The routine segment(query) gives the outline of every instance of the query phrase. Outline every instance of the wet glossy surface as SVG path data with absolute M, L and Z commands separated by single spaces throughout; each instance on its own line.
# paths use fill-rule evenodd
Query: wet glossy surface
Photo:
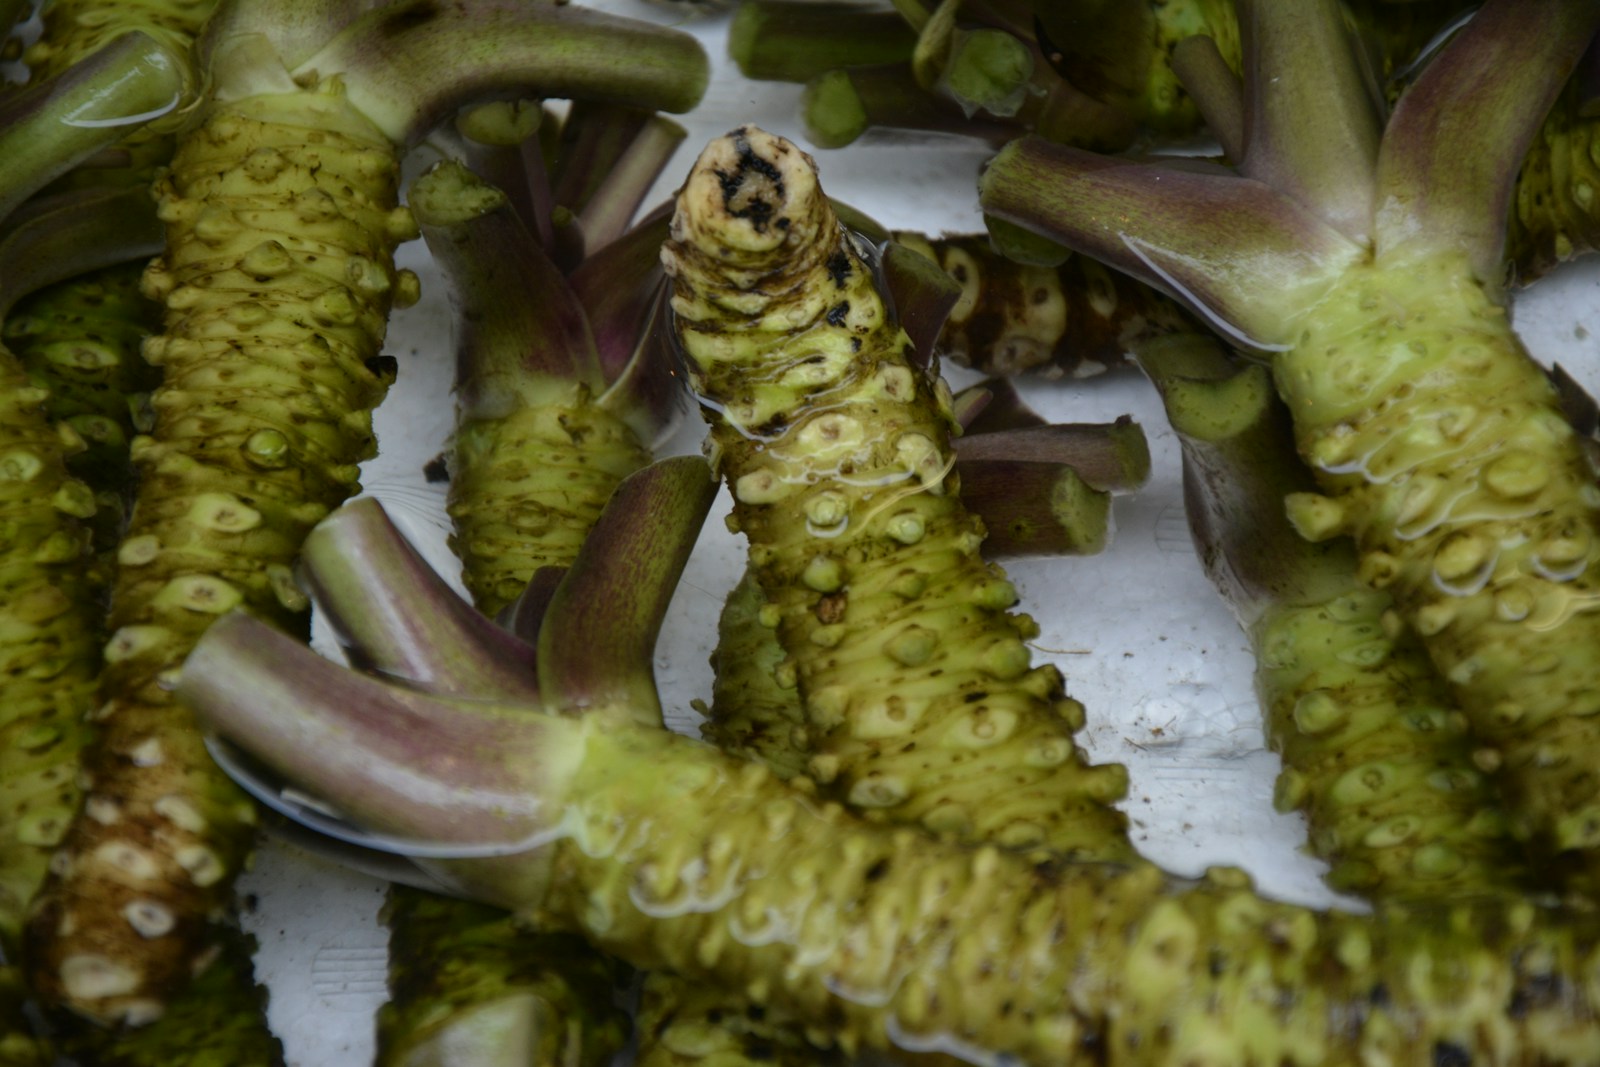
M 1333 902 L 1316 865 L 1299 851 L 1305 837 L 1301 820 L 1272 811 L 1276 756 L 1264 750 L 1260 712 L 1251 689 L 1248 643 L 1198 568 L 1182 517 L 1176 446 L 1152 389 L 1131 371 L 1078 381 L 1027 384 L 1025 398 L 1047 417 L 1074 422 L 1104 421 L 1131 412 L 1148 432 L 1153 472 L 1147 488 L 1115 502 L 1116 538 L 1100 558 L 1020 563 L 1008 568 L 1027 610 L 1041 623 L 1034 659 L 1057 663 L 1088 715 L 1082 739 L 1096 761 L 1118 760 L 1128 766 L 1133 842 L 1149 856 L 1178 873 L 1195 874 L 1213 862 L 1244 865 L 1268 894 L 1313 905 Z M 296 1067 L 345 1067 L 371 1061 L 373 1009 L 384 999 L 385 933 L 375 921 L 383 884 L 286 848 L 270 846 L 242 888 L 255 902 L 246 922 L 261 940 L 260 966 L 273 987 L 272 1019 Z M 376 418 L 382 456 L 365 467 L 364 481 L 435 563 L 454 572 L 444 544 L 443 484 L 427 482 L 422 469 L 442 448 L 452 420 L 446 296 L 415 241 L 402 250 L 402 260 L 424 276 L 423 302 L 396 316 L 386 350 L 400 361 L 400 380 Z M 976 173 L 987 152 L 977 144 L 883 139 L 817 155 L 828 190 L 892 228 L 976 231 Z M 742 544 L 722 527 L 729 497 L 722 494 L 683 580 L 657 652 L 657 673 L 669 714 L 688 724 L 691 699 L 708 697 L 717 612 L 742 569 Z M 682 179 L 704 141 L 746 121 L 799 140 L 798 87 L 744 82 L 720 54 L 725 17 L 680 24 L 705 39 L 717 70 L 704 105 L 684 122 L 690 134 L 651 202 L 665 198 Z M 1591 391 L 1600 387 L 1600 263 L 1549 278 L 1518 307 L 1518 325 L 1537 354 L 1560 362 Z M 607 0 L 591 6 L 669 23 L 674 13 L 640 0 Z M 695 452 L 704 431 L 692 415 L 669 441 L 670 452 Z

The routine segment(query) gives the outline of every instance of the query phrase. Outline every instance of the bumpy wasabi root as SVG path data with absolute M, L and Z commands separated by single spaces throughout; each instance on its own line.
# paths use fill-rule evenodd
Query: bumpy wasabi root
M 390 142 L 348 106 L 336 80 L 293 93 L 252 97 L 218 108 L 189 136 L 159 188 L 161 216 L 169 226 L 167 252 L 146 274 L 146 292 L 166 303 L 166 333 L 148 341 L 144 355 L 166 373 L 152 399 L 155 427 L 133 443 L 142 491 L 118 559 L 96 747 L 87 759 L 85 810 L 52 863 L 52 876 L 30 926 L 31 967 L 42 994 L 80 1013 L 105 1021 L 146 1022 L 205 957 L 208 919 L 223 907 L 250 848 L 255 812 L 243 794 L 212 764 L 186 712 L 174 703 L 165 683 L 201 632 L 222 612 L 241 603 L 292 630 L 305 631 L 308 605 L 288 569 L 307 530 L 355 489 L 359 464 L 374 448 L 369 413 L 387 385 L 378 351 L 390 302 L 408 297 L 414 284 L 393 271 L 392 247 L 415 232 L 409 213 L 397 207 L 398 168 Z
M 1071 739 L 1083 716 L 1053 667 L 1032 667 L 1026 642 L 1037 630 L 1030 618 L 1008 613 L 1017 595 L 1005 576 L 978 557 L 983 524 L 963 509 L 954 490 L 950 395 L 914 362 L 905 333 L 889 320 L 869 268 L 821 195 L 813 162 L 791 143 L 745 127 L 710 144 L 682 190 L 664 261 L 677 286 L 673 304 L 693 386 L 710 414 L 715 458 L 735 497 L 734 524 L 750 538 L 751 560 L 789 659 L 779 667 L 779 683 L 800 686 L 815 752 L 808 769 L 826 791 L 879 817 L 919 824 L 934 833 L 1080 857 L 1128 858 L 1123 816 L 1110 806 L 1126 789 L 1122 767 L 1089 767 Z
M 584 385 L 574 384 L 552 403 L 522 407 L 500 418 L 466 419 L 456 432 L 448 510 L 454 525 L 451 545 L 463 562 L 463 579 L 480 610 L 492 615 L 516 598 L 539 567 L 570 563 L 609 495 L 621 479 L 648 462 L 648 453 L 625 423 L 599 405 Z
M 1542 850 L 1596 871 L 1600 847 L 1600 635 L 1600 489 L 1575 433 L 1560 415 L 1554 389 L 1515 339 L 1502 306 L 1492 302 L 1460 261 L 1438 254 L 1426 262 L 1402 261 L 1352 271 L 1274 370 L 1294 415 L 1299 446 L 1330 495 L 1302 494 L 1290 498 L 1290 518 L 1313 539 L 1349 532 L 1362 550 L 1361 578 L 1388 592 L 1419 633 L 1487 747 L 1478 762 L 1500 775 L 1516 804 L 1519 833 Z
M 51 391 L 45 408 L 51 419 L 65 423 L 82 438 L 87 448 L 68 459 L 68 469 L 93 489 L 97 507 L 92 523 L 96 552 L 110 553 L 121 537 L 132 492 L 129 443 L 139 428 L 148 428 L 145 410 L 148 392 L 158 378 L 139 352 L 143 340 L 159 327 L 159 306 L 139 294 L 140 264 L 130 263 L 49 286 L 20 302 L 4 322 L 4 337 L 34 380 Z
M 1140 346 L 1137 359 L 1158 387 L 1183 450 L 1185 510 L 1204 568 L 1249 635 L 1257 658 L 1256 685 L 1266 715 L 1268 742 L 1284 758 L 1274 800 L 1279 809 L 1305 812 L 1311 851 L 1329 864 L 1328 884 L 1376 900 L 1417 900 L 1526 892 L 1532 885 L 1526 858 L 1512 837 L 1498 789 L 1472 760 L 1478 741 L 1416 636 L 1401 624 L 1390 596 L 1359 584 L 1355 548 L 1344 540 L 1308 543 L 1288 525 L 1282 500 L 1315 484 L 1295 455 L 1288 413 L 1273 394 L 1268 373 L 1258 365 L 1243 366 L 1224 357 L 1212 335 L 1176 335 Z
M 87 520 L 95 511 L 92 491 L 66 470 L 67 455 L 83 446 L 70 427 L 55 428 L 42 414 L 46 391 L 31 384 L 12 355 L 0 348 L 0 692 L 0 779 L 5 783 L 0 822 L 0 946 L 14 960 L 28 902 L 44 878 L 50 854 L 66 832 L 82 795 L 77 784 L 76 755 L 86 740 L 85 714 L 94 706 L 101 628 L 100 594 L 104 583 L 92 568 Z
M 1149 865 L 1039 864 L 1008 850 L 945 845 L 913 830 L 865 823 L 788 787 L 767 770 L 658 728 L 543 715 L 524 706 L 444 701 L 346 671 L 241 614 L 209 631 L 186 668 L 179 689 L 203 721 L 366 827 L 411 835 L 448 832 L 436 806 L 414 803 L 381 784 L 404 773 L 408 791 L 464 797 L 457 829 L 480 835 L 489 824 L 544 840 L 515 855 L 450 865 L 462 892 L 575 928 L 631 961 L 737 990 L 871 1047 L 950 1051 L 983 1063 L 1008 1054 L 1026 1063 L 1248 1067 L 1335 1063 L 1593 1064 L 1600 1056 L 1594 974 L 1600 943 L 1592 914 L 1556 912 L 1527 901 L 1386 908 L 1373 917 L 1319 911 L 1263 900 L 1240 871 L 1215 869 L 1197 882 L 1176 882 Z M 534 801 L 513 811 L 483 808 L 487 791 Z M 441 748 L 478 759 L 437 759 Z
M 1505 254 L 1520 282 L 1531 282 L 1564 261 L 1600 249 L 1600 116 L 1590 96 L 1595 88 L 1581 77 L 1571 80 L 1542 127 L 1518 179 Z

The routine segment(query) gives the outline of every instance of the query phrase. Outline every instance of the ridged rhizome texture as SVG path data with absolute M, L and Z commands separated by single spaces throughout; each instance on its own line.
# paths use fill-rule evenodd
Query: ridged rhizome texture
M 522 406 L 500 418 L 472 418 L 456 429 L 448 509 L 454 529 L 450 544 L 463 564 L 463 580 L 480 610 L 492 615 L 516 598 L 539 567 L 569 564 L 614 488 L 624 477 L 648 463 L 649 454 L 625 423 L 595 402 L 585 386 L 573 384 L 564 403 Z
M 84 714 L 93 707 L 101 638 L 100 597 L 103 581 L 94 568 L 86 520 L 94 514 L 93 491 L 66 471 L 67 456 L 83 447 L 70 427 L 55 428 L 42 413 L 47 391 L 32 385 L 11 353 L 0 348 L 0 693 L 0 781 L 3 785 L 5 819 L 0 826 L 0 944 L 13 959 L 28 903 L 45 874 L 50 854 L 63 837 L 80 800 L 75 757 L 85 738 Z
M 1015 1055 L 1025 1063 L 1273 1067 L 1335 1063 L 1593 1063 L 1600 1050 L 1590 982 L 1598 951 L 1592 924 L 1567 923 L 1529 903 L 1385 908 L 1377 919 L 1266 901 L 1235 871 L 1215 870 L 1198 883 L 1175 883 L 1150 866 L 1034 865 L 1001 850 L 940 847 L 914 831 L 865 825 L 781 788 L 771 774 L 671 737 L 591 731 L 582 770 L 573 779 L 544 909 L 579 923 L 591 938 L 633 960 L 724 983 L 872 1046 Z
M 874 287 L 873 274 L 817 188 L 814 163 L 790 143 L 746 127 L 708 146 L 681 194 L 664 260 L 677 288 L 673 305 L 693 387 L 710 414 L 716 459 L 735 497 L 734 521 L 750 540 L 750 557 L 789 657 L 780 681 L 800 686 L 815 754 L 809 769 L 825 789 L 856 807 L 957 838 L 1098 858 L 1130 856 L 1122 815 L 1109 805 L 1125 791 L 1125 773 L 1117 766 L 1089 767 L 1071 738 L 1083 716 L 1054 667 L 1032 667 L 1026 641 L 1036 633 L 1031 618 L 1009 613 L 1017 594 L 1001 572 L 978 557 L 983 524 L 963 508 L 954 489 L 949 392 L 923 372 Z
M 377 357 L 389 305 L 412 282 L 396 279 L 393 246 L 416 232 L 408 212 L 397 207 L 398 164 L 388 140 L 346 104 L 337 81 L 301 92 L 247 98 L 218 108 L 185 142 L 160 188 L 160 214 L 169 227 L 167 252 L 146 275 L 146 291 L 166 304 L 166 332 L 147 343 L 145 356 L 166 373 L 153 398 L 155 428 L 133 444 L 142 483 L 128 536 L 119 551 L 97 744 L 87 763 L 88 800 L 54 866 L 31 936 L 36 979 L 48 996 L 94 1017 L 135 1021 L 156 1014 L 167 991 L 203 959 L 206 922 L 224 903 L 249 850 L 254 809 L 208 757 L 187 713 L 172 701 L 162 682 L 213 618 L 241 604 L 291 630 L 305 630 L 308 605 L 291 578 L 290 565 L 309 527 L 357 488 L 358 463 L 373 451 L 370 413 L 388 379 Z
M 1295 417 L 1299 447 L 1329 495 L 1291 497 L 1291 518 L 1313 538 L 1350 532 L 1361 549 L 1361 580 L 1389 591 L 1455 693 L 1509 791 L 1524 835 L 1549 851 L 1584 850 L 1589 858 L 1600 841 L 1600 667 L 1600 487 L 1546 377 L 1516 341 L 1503 308 L 1491 302 L 1461 261 L 1439 256 L 1355 269 L 1327 298 L 1293 350 L 1278 356 L 1274 373 Z

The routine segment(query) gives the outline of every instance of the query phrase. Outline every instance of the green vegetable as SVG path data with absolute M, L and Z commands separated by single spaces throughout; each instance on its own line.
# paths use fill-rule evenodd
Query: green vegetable
M 160 185 L 160 211 L 168 226 L 167 252 L 146 275 L 146 290 L 166 303 L 166 329 L 144 352 L 166 375 L 152 399 L 155 424 L 133 447 L 143 486 L 118 558 L 98 742 L 88 765 L 88 807 L 109 817 L 76 821 L 30 926 L 30 965 L 43 995 L 99 1020 L 152 1019 L 206 949 L 206 917 L 221 907 L 249 850 L 254 808 L 211 763 L 188 719 L 164 686 L 194 640 L 220 612 L 244 603 L 292 629 L 304 629 L 307 603 L 288 571 L 306 531 L 356 487 L 357 465 L 372 449 L 369 413 L 387 383 L 379 351 L 387 308 L 412 296 L 413 281 L 392 269 L 392 247 L 415 232 L 409 212 L 397 206 L 398 152 L 463 103 L 508 89 L 692 104 L 704 80 L 703 58 L 690 40 L 573 9 L 484 3 L 420 9 L 397 3 L 368 10 L 338 4 L 260 5 L 242 1 L 219 8 L 208 27 L 204 60 L 213 90 Z M 601 47 L 630 55 L 625 75 L 614 79 L 594 56 Z
M 1232 366 L 1209 336 L 1179 334 L 1140 345 L 1139 361 L 1160 388 L 1185 455 L 1185 497 L 1193 535 L 1208 572 L 1250 636 L 1258 661 L 1256 677 L 1270 743 L 1284 758 L 1274 801 L 1281 810 L 1302 809 L 1308 818 L 1310 848 L 1331 867 L 1326 878 L 1334 888 L 1375 898 L 1458 899 L 1473 894 L 1526 892 L 1535 887 L 1527 863 L 1514 842 L 1497 791 L 1472 760 L 1477 743 L 1415 636 L 1398 624 L 1389 595 L 1359 585 L 1353 548 L 1341 539 L 1314 545 L 1299 538 L 1284 518 L 1281 499 L 1312 484 L 1311 474 L 1294 457 L 1291 430 L 1264 368 Z
M 10 965 L 0 966 L 0 1063 L 10 1067 L 47 1067 L 55 1061 L 54 1052 L 49 1041 L 36 1036 L 28 1015 L 26 986 L 20 968 Z
M 480 609 L 493 614 L 508 606 L 542 567 L 567 567 L 623 477 L 643 466 L 650 456 L 627 418 L 633 398 L 626 383 L 610 394 L 585 309 L 576 291 L 526 233 L 503 195 L 455 163 L 438 166 L 413 184 L 412 202 L 426 239 L 453 286 L 458 322 L 457 389 L 460 417 L 452 454 L 450 508 L 456 531 L 452 543 L 464 562 L 464 580 Z M 530 1041 L 565 1047 L 586 1062 L 606 1062 L 622 1045 L 627 1021 L 610 1002 L 616 966 L 600 954 L 573 951 L 565 939 L 530 930 L 511 931 L 502 918 L 433 898 L 422 891 L 395 887 L 387 915 L 398 940 L 410 946 L 408 954 L 392 954 L 392 999 L 380 1016 L 380 1059 L 386 1063 L 409 1063 L 426 1054 L 460 1061 L 465 1052 L 446 1050 L 483 1027 L 485 1012 L 520 1021 Z M 604 214 L 631 214 L 637 202 L 599 186 L 571 202 L 615 205 L 590 216 L 585 239 L 605 239 Z M 418 957 L 455 959 L 448 971 L 418 974 Z M 484 680 L 470 674 L 457 685 L 485 693 Z M 594 327 L 618 333 L 622 324 L 600 317 Z M 627 122 L 647 139 L 657 126 Z M 626 329 L 639 332 L 631 316 Z
M 535 679 L 530 657 L 505 647 L 513 642 L 463 605 L 418 559 L 370 500 L 350 505 L 322 524 L 307 542 L 306 564 L 312 589 L 362 663 L 387 676 L 404 677 L 432 692 L 480 697 L 547 697 L 576 712 L 595 704 L 600 715 L 626 697 L 644 718 L 659 722 L 650 662 L 661 617 L 715 488 L 700 460 L 682 458 L 657 464 L 622 483 L 549 604 Z M 606 1062 L 622 1043 L 626 1022 L 611 1003 L 615 963 L 592 951 L 575 951 L 569 939 L 510 923 L 505 916 L 418 891 L 396 888 L 387 907 L 397 949 L 392 954 L 392 1000 L 380 1014 L 380 1060 L 390 1063 L 465 1062 L 471 1048 L 497 1062 L 490 1051 L 502 1029 L 521 1035 L 499 1053 L 524 1063 L 530 1047 L 559 1047 L 559 1061 Z M 503 654 L 485 657 L 485 639 Z
M 156 306 L 141 296 L 138 287 L 142 264 L 128 263 L 61 282 L 21 301 L 4 321 L 4 337 L 34 381 L 51 391 L 45 409 L 52 420 L 68 424 L 83 440 L 87 448 L 68 460 L 68 469 L 93 490 L 97 509 L 92 519 L 96 552 L 111 553 L 120 539 L 132 488 L 128 447 L 139 426 L 146 397 L 157 378 L 140 353 L 140 343 L 157 327 Z
M 1517 832 L 1551 864 L 1591 875 L 1600 837 L 1600 767 L 1595 764 L 1600 686 L 1595 583 L 1600 582 L 1599 493 L 1579 439 L 1562 417 L 1555 391 L 1511 331 L 1498 285 L 1504 214 L 1524 149 L 1600 20 L 1600 8 L 1556 1 L 1541 4 L 1537 30 L 1523 5 L 1488 4 L 1423 71 L 1382 131 L 1331 4 L 1252 5 L 1246 83 L 1252 126 L 1242 173 L 1125 166 L 1035 141 L 1017 142 L 990 165 L 981 195 L 986 210 L 1114 263 L 1179 295 L 1240 343 L 1272 351 L 1273 376 L 1293 415 L 1299 452 L 1315 471 L 1322 493 L 1290 496 L 1290 520 L 1313 540 L 1349 533 L 1358 545 L 1360 580 L 1391 595 L 1401 617 L 1417 631 L 1487 750 L 1479 758 L 1506 788 Z M 1106 218 L 1128 218 L 1124 230 L 1105 227 Z
M 447 163 L 431 173 L 414 200 L 426 226 L 430 245 L 451 278 L 463 325 L 456 386 L 459 417 L 453 445 L 449 509 L 455 528 L 452 545 L 464 565 L 464 580 L 478 607 L 491 616 L 513 600 L 540 566 L 568 564 L 620 479 L 648 463 L 648 452 L 628 423 L 600 398 L 607 386 L 583 306 L 565 278 L 518 226 L 498 191 L 476 182 L 464 168 Z
M 85 717 L 94 706 L 107 571 L 96 552 L 91 525 L 101 522 L 95 492 L 68 469 L 86 455 L 84 436 L 69 422 L 50 419 L 60 408 L 50 390 L 29 379 L 15 354 L 0 348 L 0 365 L 9 381 L 0 425 L 10 498 L 0 509 L 7 530 L 0 579 L 6 587 L 0 605 L 0 780 L 4 780 L 4 813 L 0 823 L 0 949 L 13 961 L 21 955 L 21 932 L 30 902 L 82 798 L 77 759 L 91 732 Z M 83 271 L 102 268 L 138 250 L 148 240 L 147 228 L 120 192 L 61 196 L 26 208 L 0 238 L 0 256 L 17 265 L 0 284 L 0 317 L 19 304 L 41 311 L 51 299 L 29 300 L 25 295 Z M 48 332 L 52 324 L 34 317 L 8 316 L 11 336 Z
M 122 35 L 55 76 L 6 95 L 0 103 L 0 221 L 53 179 L 117 143 L 125 131 L 172 112 L 184 99 L 184 57 L 167 44 L 139 31 Z
M 909 59 L 917 38 L 897 14 L 846 3 L 818 3 L 801 0 L 748 0 L 740 4 L 729 22 L 728 53 L 745 77 L 758 80 L 802 82 L 831 69 L 903 62 Z
M 1174 882 L 1149 865 L 1038 864 L 1010 851 L 943 844 L 910 830 L 861 822 L 788 788 L 767 770 L 658 729 L 540 715 L 523 706 L 448 701 L 350 674 L 238 612 L 210 630 L 186 665 L 179 691 L 206 723 L 366 827 L 428 839 L 523 839 L 526 852 L 452 866 L 463 893 L 573 926 L 639 965 L 666 966 L 850 1034 L 864 1047 L 1014 1056 L 1027 1063 L 1070 1063 L 1088 1050 L 1098 1063 L 1244 1065 L 1343 1062 L 1508 1062 L 1587 1065 L 1600 1055 L 1595 992 L 1585 977 L 1600 957 L 1593 917 L 1518 903 L 1389 906 L 1375 916 L 1323 913 L 1261 899 L 1241 872 L 1216 868 L 1197 882 Z M 430 795 L 453 797 L 448 813 L 429 801 Z
M 378 1063 L 409 1066 L 485 1064 L 526 1065 L 541 1064 L 603 1065 L 624 1045 L 626 1018 L 611 1008 L 615 964 L 571 934 L 535 934 L 506 911 L 403 886 L 391 887 L 382 917 L 391 931 L 390 1001 L 380 1009 Z
M 817 184 L 813 163 L 792 144 L 745 127 L 709 146 L 682 191 L 665 260 L 675 283 L 674 309 L 692 386 L 712 422 L 712 449 L 735 498 L 734 523 L 750 539 L 750 557 L 789 657 L 779 683 L 799 685 L 815 750 L 810 769 L 825 793 L 898 822 L 917 823 L 936 833 L 1071 856 L 1130 857 L 1122 815 L 1110 806 L 1126 789 L 1122 767 L 1089 767 L 1071 739 L 1084 714 L 1053 667 L 1032 667 L 1026 642 L 1036 632 L 1030 618 L 1009 613 L 1017 594 L 1001 572 L 978 557 L 983 525 L 960 505 L 951 475 L 951 399 L 908 357 L 906 335 L 889 320 L 869 269 L 844 235 Z

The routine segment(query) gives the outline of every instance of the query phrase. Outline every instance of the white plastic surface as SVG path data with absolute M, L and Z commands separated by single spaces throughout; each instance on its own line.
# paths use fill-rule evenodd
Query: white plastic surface
M 1042 414 L 1060 421 L 1103 421 L 1130 412 L 1147 431 L 1154 468 L 1149 485 L 1115 504 L 1117 538 L 1104 555 L 1082 560 L 1025 562 L 1010 568 L 1028 610 L 1043 627 L 1034 654 L 1059 666 L 1089 714 L 1083 741 L 1097 761 L 1122 761 L 1133 782 L 1126 805 L 1140 850 L 1176 873 L 1194 874 L 1211 864 L 1242 865 L 1269 895 L 1314 905 L 1338 903 L 1319 881 L 1319 864 L 1302 854 L 1303 824 L 1272 811 L 1270 799 L 1278 758 L 1263 750 L 1260 714 L 1250 688 L 1252 663 L 1241 633 L 1197 566 L 1182 516 L 1177 449 L 1152 390 L 1134 373 L 1076 381 L 1027 383 L 1024 395 Z M 374 1009 L 384 1000 L 385 934 L 376 917 L 384 886 L 282 846 L 268 844 L 242 887 L 251 905 L 245 921 L 262 943 L 257 965 L 272 989 L 271 1021 L 284 1041 L 291 1067 L 351 1067 L 372 1061 Z M 405 248 L 402 258 L 424 278 L 423 302 L 395 316 L 387 349 L 400 360 L 399 382 L 377 415 L 381 456 L 366 467 L 364 482 L 443 571 L 456 569 L 444 545 L 443 488 L 425 483 L 421 468 L 443 448 L 452 420 L 448 308 L 419 241 Z M 974 177 L 987 151 L 972 142 L 883 139 L 817 155 L 826 189 L 892 227 L 957 233 L 979 230 Z M 742 569 L 742 544 L 724 530 L 725 493 L 686 572 L 657 652 L 658 678 L 667 706 L 689 723 L 691 699 L 709 696 L 709 667 L 719 603 Z M 681 120 L 690 134 L 650 203 L 669 197 L 706 140 L 748 121 L 805 143 L 797 122 L 798 86 L 745 82 L 723 56 L 726 16 L 680 24 L 703 40 L 717 71 L 701 109 Z M 1543 282 L 1519 301 L 1515 319 L 1537 356 L 1562 363 L 1593 391 L 1600 383 L 1600 264 L 1582 264 Z M 672 21 L 672 13 L 636 0 L 612 0 L 589 5 L 658 22 Z M 703 428 L 691 413 L 669 444 L 670 452 L 697 452 Z

